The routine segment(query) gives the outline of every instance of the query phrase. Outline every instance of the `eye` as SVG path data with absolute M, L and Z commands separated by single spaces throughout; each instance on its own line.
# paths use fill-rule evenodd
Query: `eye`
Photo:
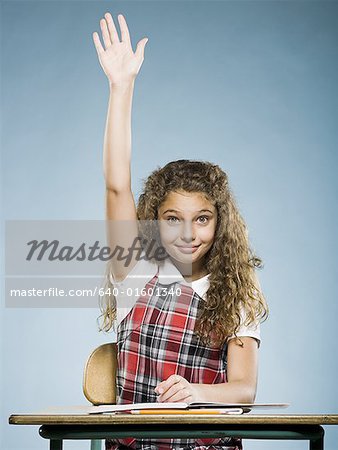
M 178 222 L 180 220 L 177 217 L 173 216 L 168 216 L 170 217 L 166 217 L 168 218 L 166 219 L 169 224 L 174 224 Z
M 207 216 L 200 216 L 199 215 L 198 220 L 200 219 L 204 219 L 201 221 L 199 222 L 203 224 L 204 224 L 208 223 L 209 219 L 209 217 Z

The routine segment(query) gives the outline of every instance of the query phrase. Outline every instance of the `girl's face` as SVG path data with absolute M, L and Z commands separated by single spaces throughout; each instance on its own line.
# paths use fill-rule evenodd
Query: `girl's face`
M 184 263 L 193 264 L 202 259 L 212 246 L 215 234 L 217 218 L 217 211 L 215 206 L 202 194 L 198 192 L 175 191 L 169 193 L 164 201 L 160 206 L 158 211 L 159 227 L 162 244 L 170 256 L 177 261 Z

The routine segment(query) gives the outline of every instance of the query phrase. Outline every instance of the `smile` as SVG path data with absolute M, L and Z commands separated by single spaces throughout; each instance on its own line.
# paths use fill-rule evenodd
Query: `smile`
M 200 245 L 196 246 L 191 246 L 191 245 L 189 246 L 176 246 L 182 253 L 186 253 L 187 254 L 196 252 Z

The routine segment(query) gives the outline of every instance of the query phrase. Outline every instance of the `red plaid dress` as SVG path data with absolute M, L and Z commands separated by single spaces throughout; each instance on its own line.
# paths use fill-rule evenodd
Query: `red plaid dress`
M 146 284 L 145 289 L 148 295 L 140 296 L 131 310 L 118 326 L 117 333 L 118 360 L 117 381 L 117 403 L 122 404 L 146 402 L 156 402 L 156 394 L 154 390 L 159 383 L 175 373 L 187 379 L 191 383 L 213 384 L 226 382 L 226 356 L 227 346 L 225 345 L 220 349 L 206 346 L 202 344 L 199 337 L 193 332 L 200 305 L 201 299 L 191 287 L 176 282 L 169 285 L 159 284 L 158 273 Z M 137 440 L 133 438 L 127 439 L 106 439 L 106 450 L 120 450 L 128 448 L 144 450 L 186 450 L 190 449 L 201 450 L 211 449 L 224 450 L 242 450 L 241 439 L 229 438 L 207 439 L 145 439 Z

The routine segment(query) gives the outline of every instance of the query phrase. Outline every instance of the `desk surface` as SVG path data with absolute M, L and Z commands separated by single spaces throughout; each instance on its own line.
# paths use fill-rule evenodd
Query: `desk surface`
M 338 425 L 338 414 L 253 414 L 252 412 L 241 415 L 225 415 L 227 414 L 207 415 L 181 414 L 175 415 L 154 415 L 114 414 L 100 414 L 90 415 L 85 412 L 88 407 L 82 406 L 77 407 L 57 408 L 50 408 L 44 412 L 12 414 L 9 418 L 9 423 L 16 425 L 42 425 L 46 424 L 55 425 L 98 425 L 121 424 L 136 424 L 147 423 L 156 424 L 160 423 L 165 424 L 175 424 L 179 423 L 192 424 L 200 423 L 229 424 L 247 424 L 296 425 Z

